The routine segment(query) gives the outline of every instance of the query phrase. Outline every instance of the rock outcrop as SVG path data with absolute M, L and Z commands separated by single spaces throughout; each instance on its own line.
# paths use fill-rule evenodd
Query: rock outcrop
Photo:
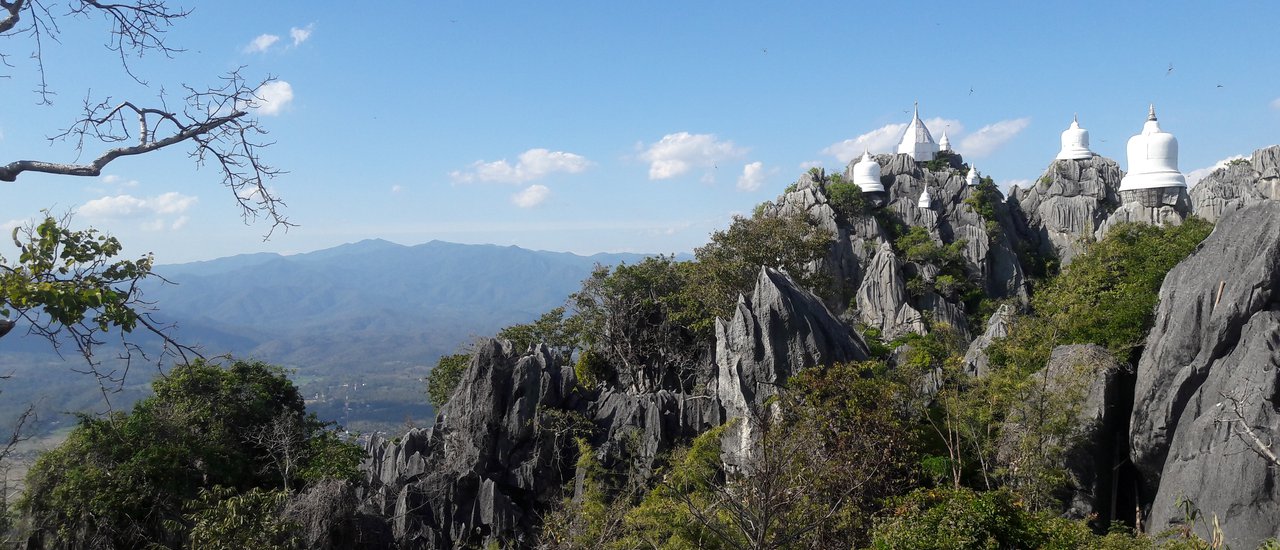
M 543 345 L 526 354 L 517 353 L 507 341 L 489 340 L 479 345 L 459 386 L 431 428 L 411 430 L 396 442 L 375 437 L 368 445 L 370 455 L 366 467 L 370 501 L 390 520 L 394 537 L 401 548 L 452 548 L 467 544 L 518 543 L 537 523 L 529 512 L 544 508 L 573 469 L 563 455 L 568 443 L 537 426 L 539 408 L 571 410 L 578 404 L 573 369 L 560 365 L 556 355 Z
M 1055 160 L 1030 188 L 1014 188 L 1010 193 L 1009 202 L 1017 206 L 1023 216 L 1029 243 L 1042 256 L 1056 255 L 1062 265 L 1066 265 L 1083 250 L 1083 239 L 1094 235 L 1110 214 L 1121 206 L 1117 192 L 1123 173 L 1116 162 L 1106 157 L 1095 156 L 1089 159 L 1067 160 Z
M 1160 290 L 1160 302 L 1137 369 L 1136 389 L 1130 428 L 1132 460 L 1143 476 L 1148 530 L 1155 533 L 1182 520 L 1178 502 L 1185 497 L 1208 517 L 1216 515 L 1231 547 L 1251 548 L 1266 538 L 1280 535 L 1280 488 L 1277 484 L 1277 465 L 1264 458 L 1242 428 L 1247 425 L 1267 438 L 1280 433 L 1276 404 L 1280 398 L 1280 258 L 1280 202 L 1268 201 L 1228 213 L 1196 252 L 1169 272 Z
M 1251 158 L 1232 161 L 1222 168 L 1215 170 L 1191 188 L 1190 197 L 1195 215 L 1215 223 L 1227 213 L 1266 200 L 1280 200 L 1280 145 L 1255 150 Z
M 726 419 L 739 418 L 743 419 L 726 431 L 722 440 L 727 465 L 741 465 L 750 455 L 759 416 L 765 400 L 774 395 L 791 376 L 803 369 L 837 362 L 863 360 L 869 357 L 866 345 L 859 336 L 837 320 L 816 296 L 800 287 L 782 272 L 763 267 L 751 297 L 741 297 L 731 320 L 716 320 L 716 361 L 719 373 L 715 394 L 723 408 Z
M 987 348 L 998 338 L 1002 338 L 1008 335 L 1011 323 L 1015 312 L 1009 304 L 1002 304 L 989 319 L 986 326 L 986 331 L 971 342 L 964 357 L 967 372 L 971 375 L 979 377 L 987 375 L 989 369 L 989 359 L 986 352 Z
M 1111 213 L 1094 234 L 1094 238 L 1101 239 L 1116 224 L 1128 222 L 1148 224 L 1162 226 L 1180 224 L 1191 212 L 1191 204 L 1187 189 L 1179 187 L 1144 189 L 1120 192 L 1121 206 Z

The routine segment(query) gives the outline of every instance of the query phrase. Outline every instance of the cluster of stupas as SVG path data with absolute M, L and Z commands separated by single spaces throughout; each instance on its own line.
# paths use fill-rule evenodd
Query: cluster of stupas
M 1128 140 L 1127 151 L 1129 170 L 1123 178 L 1119 190 L 1121 195 L 1144 203 L 1152 201 L 1148 195 L 1166 190 L 1178 190 L 1187 188 L 1186 179 L 1177 168 L 1178 146 L 1176 138 L 1160 128 L 1152 105 L 1142 131 Z M 920 118 L 917 104 L 912 118 L 899 142 L 896 152 L 910 156 L 915 163 L 935 160 L 940 152 L 952 152 L 949 138 L 944 130 L 940 141 L 935 143 L 929 130 Z M 1072 124 L 1061 134 L 1061 148 L 1055 159 L 1060 160 L 1076 160 L 1092 158 L 1096 154 L 1090 150 L 1088 131 L 1079 125 L 1078 117 L 1073 117 Z M 853 181 L 865 193 L 886 193 L 881 179 L 881 165 L 865 150 L 863 157 L 852 167 Z M 979 185 L 981 179 L 976 167 L 970 165 L 965 182 L 971 186 Z M 932 199 L 926 186 L 919 197 L 918 207 L 931 208 Z

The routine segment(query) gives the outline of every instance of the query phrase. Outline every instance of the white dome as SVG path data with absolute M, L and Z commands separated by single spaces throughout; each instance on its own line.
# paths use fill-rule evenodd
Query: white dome
M 1061 136 L 1061 150 L 1055 158 L 1061 160 L 1086 159 L 1095 155 L 1089 148 L 1089 136 L 1088 131 L 1080 127 L 1077 119 L 1073 118 L 1073 121 L 1067 130 L 1064 131 Z
M 970 168 L 966 177 L 966 181 L 967 185 L 972 186 L 976 186 L 981 182 L 976 166 L 970 165 Z
M 918 116 L 918 105 L 912 120 L 906 129 L 897 149 L 898 154 L 908 154 L 917 162 L 932 161 L 939 149 L 927 128 Z
M 926 186 L 919 198 L 918 202 L 918 206 L 921 208 L 927 209 L 931 208 L 932 201 L 927 186 Z
M 1185 177 L 1177 169 L 1178 149 L 1177 139 L 1172 135 L 1161 130 L 1158 123 L 1152 106 L 1147 120 L 1141 133 L 1130 138 L 1127 145 L 1128 171 L 1121 181 L 1120 191 L 1174 187 L 1186 187 Z
M 853 183 L 859 186 L 864 193 L 881 192 L 885 191 L 881 181 L 881 167 L 879 163 L 869 155 L 866 151 L 860 161 L 853 166 Z
M 939 151 L 945 151 L 949 152 L 952 151 L 951 143 L 945 129 L 938 143 Z

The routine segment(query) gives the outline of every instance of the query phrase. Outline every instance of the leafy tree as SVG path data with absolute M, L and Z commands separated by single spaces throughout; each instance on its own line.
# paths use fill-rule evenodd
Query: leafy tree
M 829 203 L 838 214 L 847 218 L 855 218 L 866 214 L 869 206 L 859 186 L 849 181 L 845 181 L 842 175 L 836 174 L 831 174 L 825 187 Z
M 1151 326 L 1160 286 L 1169 270 L 1188 256 L 1211 231 L 1213 225 L 1199 218 L 1191 217 L 1178 226 L 1160 227 L 1144 224 L 1121 224 L 1113 227 L 1101 241 L 1091 243 L 1056 277 L 1044 284 L 1032 298 L 1032 315 L 1017 318 L 1008 337 L 997 341 L 988 352 L 994 364 L 1011 366 L 1026 375 L 1044 365 L 1052 349 L 1060 344 L 1095 343 L 1103 346 L 1122 361 L 1128 360 L 1142 344 Z
M 33 536 L 50 546 L 102 547 L 136 547 L 150 544 L 179 545 L 186 539 L 190 525 L 183 520 L 189 502 L 198 498 L 202 491 L 218 486 L 241 492 L 254 488 L 283 489 L 286 481 L 304 483 L 318 474 L 354 478 L 362 453 L 359 448 L 323 434 L 324 424 L 305 414 L 303 398 L 281 369 L 258 362 L 236 361 L 224 368 L 199 360 L 179 367 L 153 382 L 154 395 L 135 404 L 131 413 L 118 412 L 103 418 L 84 416 L 63 445 L 41 457 L 28 474 L 25 493 L 20 506 L 35 528 Z M 254 435 L 275 423 L 283 415 L 292 416 L 301 435 L 294 468 L 285 472 L 277 454 Z
M 695 303 L 687 297 L 692 290 L 684 264 L 665 256 L 649 257 L 634 265 L 621 264 L 612 270 L 599 266 L 571 298 L 580 324 L 584 350 L 610 366 L 605 382 L 611 385 L 647 391 L 664 387 L 683 388 L 689 386 L 702 346 L 690 324 L 701 317 Z M 597 374 L 606 369 L 596 368 Z
M 896 501 L 889 512 L 875 527 L 871 548 L 878 550 L 938 549 L 949 550 L 1001 548 L 1074 549 L 1086 547 L 1096 539 L 1087 526 L 1047 514 L 1034 514 L 1022 508 L 1011 493 L 1004 491 L 976 492 L 970 489 L 920 489 Z
M 443 355 L 428 374 L 426 379 L 428 396 L 434 410 L 439 411 L 449 400 L 471 360 L 471 354 L 464 354 Z
M 709 336 L 715 317 L 730 315 L 739 295 L 751 293 L 762 266 L 782 268 L 803 287 L 822 292 L 830 283 L 829 278 L 819 270 L 809 270 L 810 264 L 826 257 L 829 252 L 833 235 L 815 224 L 804 214 L 784 216 L 735 217 L 729 228 L 712 233 L 710 243 L 695 250 L 697 261 L 691 268 L 692 297 L 701 303 L 699 310 L 707 314 L 689 325 L 696 331 Z
M 532 323 L 512 325 L 499 331 L 498 338 L 511 340 L 517 350 L 524 350 L 538 344 L 545 344 L 567 360 L 578 346 L 580 338 L 580 317 L 565 317 L 566 308 L 562 306 L 553 309 L 545 313 Z
M 254 488 L 242 493 L 223 487 L 214 487 L 210 489 L 202 489 L 198 497 L 188 504 L 189 511 L 184 520 L 191 525 L 189 543 L 192 548 L 216 550 L 238 550 L 252 548 L 256 550 L 288 550 L 301 547 L 297 524 L 284 518 L 283 511 L 289 496 L 288 491 Z

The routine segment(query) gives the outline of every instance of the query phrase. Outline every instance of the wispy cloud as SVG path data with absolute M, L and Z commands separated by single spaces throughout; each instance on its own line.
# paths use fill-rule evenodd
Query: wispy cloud
M 821 153 L 834 157 L 842 163 L 846 163 L 862 154 L 864 150 L 874 153 L 894 153 L 909 123 L 897 123 L 886 125 L 858 136 L 835 143 L 822 150 Z M 922 121 L 936 140 L 941 138 L 941 134 L 945 130 L 951 140 L 964 132 L 964 126 L 959 120 L 936 117 Z
M 265 52 L 280 40 L 281 36 L 270 34 L 261 34 L 255 38 L 247 45 L 242 49 L 246 53 L 260 53 Z
M 1277 98 L 1271 102 L 1270 103 L 1271 108 L 1278 110 L 1280 110 L 1280 98 Z
M 765 173 L 762 161 L 757 161 L 744 165 L 743 170 L 737 181 L 737 189 L 744 191 L 754 191 L 760 188 L 764 181 Z
M 126 219 L 149 218 L 142 226 L 146 230 L 179 229 L 186 225 L 189 219 L 186 212 L 198 202 L 198 197 L 186 195 L 176 192 L 169 192 L 152 197 L 137 197 L 126 194 L 103 197 L 88 201 L 78 209 L 78 213 L 90 219 Z
M 1033 185 L 1033 180 L 1029 179 L 1009 179 L 1001 182 L 999 186 L 1006 194 L 1015 186 L 1023 189 L 1027 189 Z
M 402 185 L 396 184 L 391 186 L 390 191 L 392 194 L 396 194 L 400 193 L 403 189 Z
M 738 147 L 730 140 L 721 141 L 713 134 L 692 134 L 685 131 L 666 135 L 658 141 L 649 145 L 641 154 L 640 158 L 649 163 L 648 179 L 655 180 L 670 179 L 684 174 L 695 168 L 709 168 L 717 166 L 719 162 L 745 154 L 746 150 Z
M 309 39 L 314 29 L 314 22 L 304 27 L 292 27 L 290 30 L 290 36 L 292 40 L 292 46 L 296 47 L 302 43 Z
M 461 183 L 485 182 L 520 183 L 537 180 L 555 173 L 565 173 L 574 174 L 582 172 L 594 164 L 583 156 L 563 151 L 552 151 L 542 148 L 534 148 L 521 153 L 514 164 L 505 159 L 490 162 L 476 161 L 469 169 L 452 171 L 449 176 L 456 182 Z
M 1197 169 L 1185 173 L 1185 178 L 1189 187 L 1195 185 L 1210 174 L 1215 171 L 1221 168 L 1225 168 L 1230 161 L 1241 159 L 1247 159 L 1242 155 L 1233 155 L 1218 161 L 1211 166 Z
M 1004 120 L 983 127 L 972 134 L 964 137 L 961 141 L 958 152 L 967 157 L 981 158 L 991 154 L 1016 136 L 1029 125 L 1031 119 L 1027 117 Z
M 550 190 L 545 186 L 538 184 L 534 184 L 511 196 L 512 203 L 521 208 L 532 208 L 542 203 L 550 195 Z

